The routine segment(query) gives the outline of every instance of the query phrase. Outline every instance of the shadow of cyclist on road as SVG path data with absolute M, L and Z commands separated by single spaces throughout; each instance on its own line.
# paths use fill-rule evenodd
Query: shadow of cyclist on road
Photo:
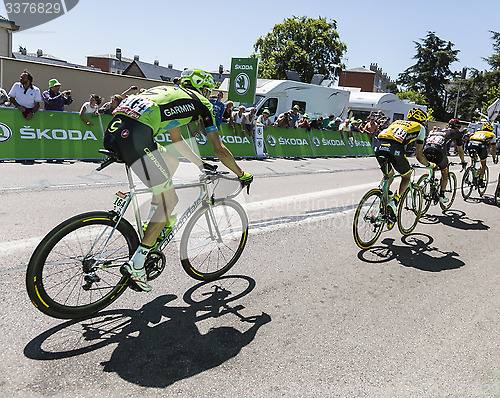
M 460 210 L 453 209 L 446 212 L 442 214 L 427 214 L 421 218 L 420 218 L 419 222 L 423 224 L 441 224 L 458 229 L 465 230 L 488 230 L 490 227 L 481 220 L 477 219 L 472 219 L 467 216 L 466 213 Z
M 201 283 L 188 290 L 189 305 L 176 306 L 171 303 L 178 297 L 174 295 L 166 295 L 158 297 L 138 310 L 106 311 L 85 320 L 67 322 L 61 327 L 53 328 L 34 339 L 25 349 L 25 356 L 34 359 L 60 359 L 82 354 L 112 343 L 118 344 L 108 361 L 101 363 L 105 372 L 115 372 L 123 379 L 140 386 L 161 388 L 220 365 L 235 356 L 254 339 L 259 328 L 272 320 L 266 313 L 249 317 L 242 315 L 243 305 L 232 306 L 230 302 L 249 293 L 255 285 L 254 279 L 244 276 L 231 276 L 209 283 Z M 42 348 L 45 342 L 51 338 L 57 341 L 52 335 L 65 333 L 65 329 L 73 329 L 74 342 L 69 341 L 65 334 L 65 346 L 72 346 L 72 350 L 64 351 L 64 347 L 60 347 L 60 352 L 44 352 Z M 244 293 L 233 291 L 230 282 L 238 279 L 248 281 L 250 286 Z M 199 321 L 207 321 L 211 327 L 206 333 L 199 332 Z M 74 347 L 75 343 L 80 343 L 82 347 Z M 222 319 L 216 322 L 217 317 Z M 225 326 L 229 324 L 237 326 Z
M 386 238 L 381 242 L 385 246 L 375 246 L 369 249 L 361 250 L 358 254 L 358 258 L 364 262 L 373 263 L 381 263 L 388 262 L 395 259 L 402 265 L 406 267 L 410 267 L 430 272 L 437 272 L 460 268 L 466 264 L 457 258 L 459 254 L 455 252 L 446 252 L 430 246 L 434 241 L 431 236 L 423 234 L 412 234 L 407 236 L 402 236 L 402 242 L 406 245 L 396 245 L 394 238 Z

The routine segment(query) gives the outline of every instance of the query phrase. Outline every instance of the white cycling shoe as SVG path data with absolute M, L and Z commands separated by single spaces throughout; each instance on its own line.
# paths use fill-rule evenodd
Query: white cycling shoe
M 449 201 L 449 199 L 444 196 L 439 196 L 439 199 L 440 203 L 448 203 Z
M 146 271 L 144 267 L 139 269 L 134 268 L 132 260 L 130 260 L 122 266 L 122 270 L 127 274 L 140 290 L 147 292 L 151 291 L 152 287 L 148 283 Z

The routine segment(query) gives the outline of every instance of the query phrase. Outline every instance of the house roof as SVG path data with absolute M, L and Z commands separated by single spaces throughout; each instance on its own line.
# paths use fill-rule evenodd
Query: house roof
M 99 58 L 108 59 L 119 60 L 116 56 L 115 54 L 103 54 L 101 55 L 91 55 L 86 57 L 89 58 Z M 133 59 L 122 57 L 121 60 L 123 62 L 132 62 L 133 60 Z
M 365 68 L 363 67 L 357 67 L 355 68 L 347 69 L 346 72 L 363 73 L 375 74 L 377 73 L 373 71 Z
M 134 65 L 138 68 L 145 78 L 149 79 L 167 81 L 180 76 L 182 71 L 176 69 L 148 63 L 136 60 L 134 60 L 125 70 L 122 75 L 127 75 L 129 71 Z
M 11 25 L 7 28 L 9 28 L 13 30 L 18 30 L 19 28 L 19 26 L 14 23 L 16 22 L 12 21 L 8 20 L 8 19 L 1 15 L 0 16 L 0 24 L 7 25 Z
M 84 69 L 89 70 L 100 71 L 100 69 L 77 64 L 69 63 L 66 61 L 47 54 L 39 57 L 35 54 L 29 54 L 25 55 L 18 52 L 13 53 L 13 57 L 16 59 L 28 61 L 37 62 L 48 64 L 71 67 L 79 69 Z

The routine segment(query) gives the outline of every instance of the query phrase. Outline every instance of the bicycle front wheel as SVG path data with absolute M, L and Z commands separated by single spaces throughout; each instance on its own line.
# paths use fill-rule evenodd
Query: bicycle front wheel
M 488 184 L 489 180 L 489 169 L 490 168 L 486 167 L 485 173 L 483 177 L 484 187 L 478 187 L 478 191 L 481 197 L 483 196 L 487 189 Z
M 194 279 L 205 281 L 212 281 L 223 275 L 234 265 L 241 255 L 246 243 L 248 234 L 248 219 L 245 211 L 239 203 L 230 199 L 220 199 L 215 201 L 213 205 L 204 204 L 200 209 L 195 212 L 188 222 L 182 236 L 180 246 L 181 263 L 186 273 Z
M 75 216 L 61 223 L 48 233 L 35 250 L 28 265 L 26 280 L 28 295 L 35 306 L 42 312 L 55 318 L 70 319 L 82 318 L 97 312 L 115 301 L 126 290 L 128 279 L 120 273 L 120 266 L 130 258 L 140 242 L 134 229 L 124 218 L 117 225 L 113 218 L 113 214 L 108 212 L 90 212 Z M 116 225 L 115 231 L 111 232 Z
M 421 215 L 422 203 L 423 202 L 422 191 L 417 184 L 413 184 L 406 188 L 400 199 L 398 210 L 398 227 L 400 232 L 404 235 L 410 234 L 415 228 Z
M 461 191 L 463 199 L 466 200 L 469 198 L 472 192 L 474 185 L 474 172 L 472 167 L 468 167 L 465 172 L 462 179 L 461 187 Z
M 495 199 L 495 204 L 500 207 L 500 178 L 497 184 L 497 188 L 496 186 L 494 201 Z
M 379 189 L 372 189 L 364 195 L 359 204 L 354 217 L 353 228 L 353 233 L 356 244 L 362 249 L 367 249 L 374 245 L 378 239 L 382 231 L 386 221 L 385 216 L 387 212 L 385 200 L 383 198 L 383 192 Z
M 457 182 L 456 176 L 453 172 L 449 171 L 448 174 L 447 186 L 446 187 L 445 193 L 448 199 L 448 202 L 444 203 L 440 202 L 440 206 L 443 211 L 446 211 L 450 209 L 453 204 L 454 201 L 456 196 Z
M 422 191 L 423 199 L 421 215 L 422 215 L 426 214 L 429 209 L 433 199 L 432 184 L 428 174 L 423 174 L 419 179 L 417 183 L 420 187 Z

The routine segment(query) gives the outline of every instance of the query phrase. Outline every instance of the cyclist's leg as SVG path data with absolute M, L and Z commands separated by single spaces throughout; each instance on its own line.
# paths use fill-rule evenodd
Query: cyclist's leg
M 377 160 L 380 166 L 382 172 L 385 178 L 388 178 L 388 189 L 390 190 L 391 185 L 395 178 L 391 178 L 394 174 L 393 168 L 391 164 L 393 160 L 393 156 L 391 152 L 391 147 L 392 143 L 386 140 L 378 140 L 375 145 L 374 152 Z
M 401 175 L 401 179 L 398 192 L 399 196 L 401 196 L 409 185 L 411 178 L 411 168 L 408 159 L 405 154 L 405 149 L 403 144 L 396 143 L 398 144 L 393 145 L 393 149 L 392 152 L 394 156 L 392 162 L 395 170 Z

